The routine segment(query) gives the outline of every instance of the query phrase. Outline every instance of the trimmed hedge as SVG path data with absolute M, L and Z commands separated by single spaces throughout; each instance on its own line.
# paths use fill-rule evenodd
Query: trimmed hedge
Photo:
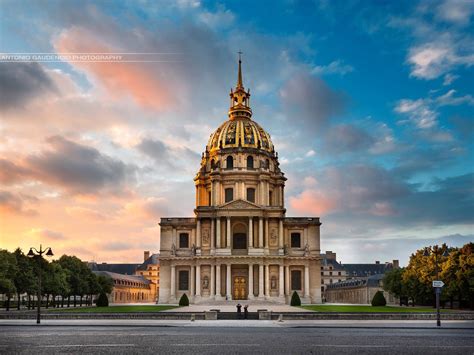
M 301 300 L 297 292 L 295 290 L 292 295 L 291 302 L 291 306 L 301 306 Z
M 189 306 L 189 300 L 186 294 L 184 293 L 181 297 L 179 301 L 179 306 Z
M 374 296 L 371 302 L 371 305 L 374 306 L 386 306 L 386 300 L 384 296 L 382 291 L 377 291 Z
M 107 295 L 104 293 L 100 293 L 99 297 L 98 298 L 96 303 L 97 307 L 108 307 L 109 305 L 109 303 Z

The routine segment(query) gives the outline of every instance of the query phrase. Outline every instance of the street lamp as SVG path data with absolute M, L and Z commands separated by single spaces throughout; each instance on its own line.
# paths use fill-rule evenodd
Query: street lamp
M 40 324 L 40 319 L 41 297 L 41 266 L 40 261 L 42 257 L 43 254 L 46 254 L 46 256 L 51 257 L 54 255 L 51 248 L 49 247 L 45 249 L 42 249 L 42 245 L 40 243 L 40 248 L 39 250 L 35 249 L 37 248 L 31 247 L 27 255 L 29 257 L 33 257 L 37 256 L 39 257 L 38 268 L 38 290 L 37 299 L 38 297 L 37 304 L 37 324 Z
M 429 257 L 431 253 L 434 254 L 435 258 L 435 264 L 436 279 L 437 283 L 439 280 L 439 276 L 438 257 L 440 255 L 446 258 L 449 254 L 449 253 L 446 247 L 444 251 L 436 245 L 437 246 L 434 246 L 432 252 L 430 248 L 425 248 L 423 255 L 425 257 Z M 433 285 L 434 288 L 435 286 L 436 305 L 437 313 L 437 327 L 441 326 L 440 317 L 440 297 L 442 286 L 437 286 Z M 443 285 L 442 282 L 441 285 Z

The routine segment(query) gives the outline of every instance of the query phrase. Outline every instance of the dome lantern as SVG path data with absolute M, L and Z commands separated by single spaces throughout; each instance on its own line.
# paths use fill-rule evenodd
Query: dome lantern
M 246 92 L 243 85 L 241 63 L 241 56 L 242 52 L 238 51 L 239 55 L 238 76 L 237 84 L 234 91 L 231 88 L 230 97 L 230 107 L 228 115 L 230 120 L 241 119 L 251 119 L 252 113 L 250 106 L 250 89 Z

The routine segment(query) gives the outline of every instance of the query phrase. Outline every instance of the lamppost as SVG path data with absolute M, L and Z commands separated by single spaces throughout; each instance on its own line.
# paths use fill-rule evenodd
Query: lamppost
M 438 256 L 448 257 L 449 253 L 446 247 L 443 252 L 437 245 L 435 246 L 434 246 L 432 251 L 430 248 L 425 248 L 423 255 L 425 257 L 429 257 L 432 253 L 435 257 L 435 263 L 436 281 L 439 281 L 439 277 Z M 441 287 L 437 286 L 436 288 L 435 286 L 436 305 L 437 313 L 437 326 L 439 327 L 441 326 L 440 317 L 440 301 Z
M 42 245 L 40 243 L 40 248 L 39 250 L 35 249 L 37 248 L 31 247 L 27 255 L 29 257 L 38 257 L 38 279 L 37 310 L 37 324 L 40 324 L 40 318 L 41 298 L 41 262 L 42 256 L 45 252 L 47 257 L 51 257 L 54 255 L 51 248 L 49 247 L 45 249 L 42 249 Z

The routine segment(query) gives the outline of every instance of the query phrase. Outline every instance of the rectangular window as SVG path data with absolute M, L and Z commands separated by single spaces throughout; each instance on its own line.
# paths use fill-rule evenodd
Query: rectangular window
M 338 275 L 341 276 L 341 272 L 338 272 Z
M 294 290 L 301 290 L 302 288 L 301 275 L 301 271 L 299 270 L 292 270 L 291 273 L 291 289 Z
M 334 274 L 331 272 L 328 274 L 331 276 Z
M 269 191 L 269 206 L 272 206 L 273 205 L 272 200 L 272 191 Z
M 179 290 L 182 291 L 187 291 L 189 288 L 189 271 L 182 270 L 184 271 L 179 271 L 179 275 L 178 273 L 179 279 Z
M 301 246 L 301 234 L 299 233 L 291 233 L 291 248 L 300 248 Z
M 225 191 L 225 200 L 226 204 L 227 202 L 231 202 L 233 199 L 233 188 L 226 188 Z
M 180 233 L 179 236 L 179 248 L 189 248 L 189 234 L 187 233 Z
M 255 189 L 253 188 L 247 188 L 247 201 L 252 202 L 254 203 L 255 201 Z
M 324 272 L 321 272 L 321 276 L 324 276 Z
M 208 206 L 211 206 L 211 201 L 212 203 L 211 198 L 211 191 L 208 191 Z

